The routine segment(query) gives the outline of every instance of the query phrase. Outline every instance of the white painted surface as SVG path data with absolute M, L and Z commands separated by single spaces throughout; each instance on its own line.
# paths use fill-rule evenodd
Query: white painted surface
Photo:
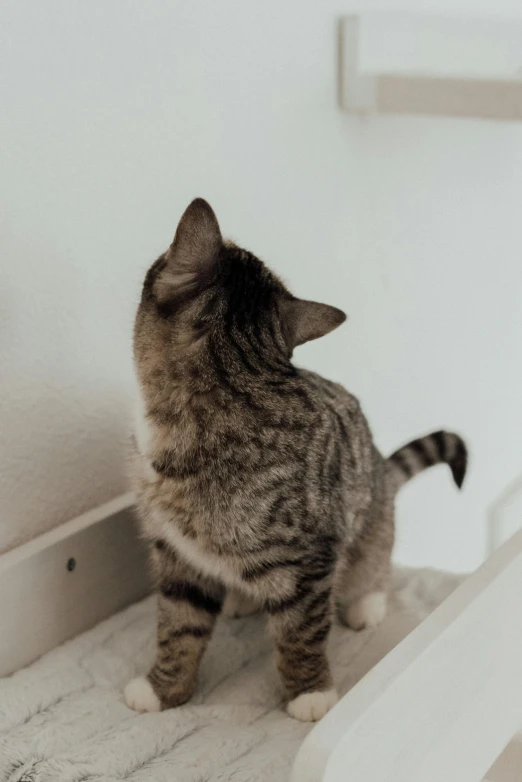
M 296 759 L 292 777 L 295 782 L 396 782 L 479 782 L 519 728 L 521 720 L 522 676 L 522 618 L 519 608 L 522 585 L 522 532 L 519 532 L 470 577 L 416 629 L 366 675 L 307 736 Z M 500 771 L 516 753 L 510 751 L 489 778 L 501 780 Z
M 346 16 L 341 23 L 340 55 L 341 59 L 340 98 L 343 109 L 356 114 L 412 114 L 491 119 L 522 120 L 522 23 L 515 20 L 492 20 L 488 18 L 462 18 L 393 12 L 373 13 Z
M 381 12 L 373 11 L 355 16 L 360 20 L 359 62 L 362 72 L 470 79 L 511 80 L 520 81 L 522 73 L 522 21 L 516 18 L 503 18 L 502 13 L 492 17 L 491 13 L 459 16 L 459 6 L 455 3 L 455 13 L 402 12 L 398 9 Z
M 491 504 L 488 513 L 489 549 L 490 553 L 506 541 L 520 529 L 522 516 L 522 473 L 505 488 Z
M 469 479 L 460 497 L 443 467 L 421 477 L 404 490 L 399 503 L 398 559 L 462 570 L 477 565 L 486 551 L 485 509 L 504 485 L 521 471 L 522 442 L 520 336 L 522 129 L 516 125 L 402 118 L 361 122 L 340 112 L 336 98 L 336 20 L 342 15 L 373 9 L 397 10 L 391 0 L 337 3 L 234 2 L 178 4 L 165 1 L 91 3 L 23 0 L 0 7 L 0 66 L 9 78 L 2 80 L 0 139 L 3 156 L 0 188 L 2 292 L 0 299 L 2 365 L 0 371 L 0 548 L 9 548 L 124 490 L 123 446 L 133 391 L 130 352 L 132 316 L 146 264 L 168 245 L 183 208 L 196 194 L 210 199 L 226 233 L 272 263 L 300 295 L 324 300 L 348 310 L 350 321 L 331 336 L 298 350 L 297 360 L 342 381 L 361 397 L 379 445 L 386 451 L 423 432 L 443 426 L 456 428 L 468 437 L 473 454 Z M 520 16 L 519 0 L 405 0 L 400 9 L 468 15 Z
M 0 677 L 10 674 L 66 640 L 87 629 L 131 603 L 145 596 L 150 589 L 144 544 L 139 540 L 132 507 L 133 495 L 124 495 L 50 531 L 15 549 L 0 556 L 0 593 L 2 597 L 0 616 Z M 67 564 L 74 558 L 74 568 L 70 569 Z

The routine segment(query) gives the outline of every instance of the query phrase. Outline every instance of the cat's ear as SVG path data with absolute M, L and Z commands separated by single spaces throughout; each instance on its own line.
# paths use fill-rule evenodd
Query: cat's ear
M 222 237 L 217 219 L 210 205 L 204 199 L 196 198 L 186 209 L 179 223 L 172 243 L 165 255 L 166 266 L 158 282 L 164 294 L 168 294 L 169 288 L 183 286 L 197 280 L 199 276 L 211 269 L 217 258 L 222 244 Z
M 312 301 L 294 298 L 284 300 L 281 307 L 284 333 L 291 348 L 326 335 L 344 322 L 347 316 L 343 311 L 332 306 Z

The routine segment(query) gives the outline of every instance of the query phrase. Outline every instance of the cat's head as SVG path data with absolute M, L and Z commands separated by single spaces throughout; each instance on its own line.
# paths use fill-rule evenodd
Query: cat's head
M 187 208 L 180 221 L 172 245 L 151 267 L 146 276 L 135 326 L 135 358 L 139 375 L 153 364 L 159 373 L 161 363 L 170 363 L 178 357 L 186 361 L 210 340 L 214 350 L 226 349 L 233 360 L 235 350 L 247 365 L 256 365 L 265 352 L 289 359 L 296 346 L 325 335 L 341 324 L 347 318 L 341 310 L 327 305 L 295 298 L 275 275 L 254 255 L 222 239 L 220 228 L 214 212 L 204 199 L 196 199 Z

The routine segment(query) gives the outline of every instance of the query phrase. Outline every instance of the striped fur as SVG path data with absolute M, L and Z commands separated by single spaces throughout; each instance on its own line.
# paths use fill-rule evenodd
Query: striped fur
M 171 548 L 163 545 L 154 548 L 152 559 L 159 589 L 157 641 L 157 656 L 155 664 L 149 675 L 149 681 L 160 698 L 163 707 L 174 707 L 182 704 L 190 698 L 196 685 L 200 661 L 212 632 L 217 617 L 221 610 L 224 594 L 223 586 L 208 579 L 192 578 L 192 572 Z
M 389 458 L 397 473 L 399 486 L 401 486 L 413 477 L 429 467 L 442 463 L 449 464 L 455 482 L 458 488 L 462 488 L 467 466 L 467 450 L 465 444 L 459 435 L 443 431 L 438 431 L 417 439 L 411 442 L 394 452 Z
M 459 484 L 465 467 L 465 448 L 450 434 L 422 439 L 385 460 L 373 445 L 369 427 L 357 400 L 341 386 L 294 366 L 291 356 L 296 345 L 326 334 L 345 320 L 344 314 L 331 306 L 296 299 L 256 256 L 222 240 L 216 217 L 206 202 L 197 200 L 187 208 L 170 249 L 155 262 L 146 276 L 135 326 L 134 355 L 141 396 L 132 459 L 132 471 L 144 536 L 149 540 L 159 595 L 157 659 L 144 684 L 143 679 L 128 688 L 128 703 L 135 709 L 176 706 L 190 698 L 196 686 L 198 668 L 227 591 L 232 595 L 227 606 L 261 607 L 267 615 L 289 713 L 300 719 L 319 719 L 336 699 L 326 653 L 327 639 L 335 612 L 356 629 L 375 624 L 384 615 L 394 534 L 394 499 L 399 485 L 429 463 L 448 461 Z

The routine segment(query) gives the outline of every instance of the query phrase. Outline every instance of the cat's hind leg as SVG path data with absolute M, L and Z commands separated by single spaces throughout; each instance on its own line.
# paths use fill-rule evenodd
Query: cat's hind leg
M 361 534 L 355 542 L 345 548 L 341 555 L 335 579 L 335 597 L 338 615 L 342 623 L 355 630 L 377 627 L 386 615 L 389 585 L 391 574 L 391 558 L 394 536 L 393 508 L 389 507 L 384 512 L 381 507 L 378 516 L 370 514 Z

